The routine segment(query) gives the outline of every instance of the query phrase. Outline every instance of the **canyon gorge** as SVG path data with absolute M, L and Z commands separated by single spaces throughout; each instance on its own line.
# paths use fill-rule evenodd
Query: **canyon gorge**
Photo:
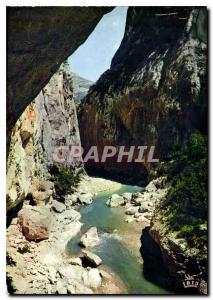
M 74 73 L 67 62 L 68 57 L 87 39 L 103 15 L 112 11 L 114 7 L 53 7 L 15 8 L 9 7 L 8 12 L 7 135 L 7 280 L 8 292 L 14 294 L 207 294 L 208 268 L 207 230 L 208 204 L 207 200 L 208 182 L 207 146 L 208 124 L 208 109 L 207 32 L 208 14 L 206 7 L 128 7 L 125 32 L 121 43 L 112 60 L 110 68 L 95 82 L 83 78 Z M 105 146 L 155 146 L 158 163 L 150 163 L 146 157 L 144 163 L 128 162 L 117 163 L 115 158 L 97 163 L 92 162 L 84 163 L 81 156 L 68 165 L 54 160 L 54 150 L 59 149 L 62 156 L 67 156 L 64 146 L 81 146 L 87 150 L 94 144 L 101 152 Z

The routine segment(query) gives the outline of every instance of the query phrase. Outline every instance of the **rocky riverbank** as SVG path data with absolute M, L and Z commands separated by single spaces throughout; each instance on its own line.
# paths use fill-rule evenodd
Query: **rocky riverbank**
M 145 188 L 145 189 L 140 192 L 134 193 L 124 193 L 121 195 L 116 194 L 112 194 L 111 198 L 105 203 L 111 208 L 114 207 L 123 206 L 125 209 L 125 214 L 126 216 L 125 221 L 129 223 L 134 222 L 139 222 L 143 223 L 148 226 L 150 226 L 150 223 L 155 211 L 155 207 L 160 200 L 165 196 L 168 190 L 165 184 L 165 179 L 166 178 L 162 177 L 157 179 L 150 182 Z
M 143 261 L 140 256 L 141 236 L 144 229 L 148 227 L 150 236 L 160 248 L 164 264 L 177 288 L 178 292 L 182 291 L 187 280 L 193 277 L 199 284 L 193 290 L 206 295 L 205 268 L 202 267 L 202 259 L 196 249 L 191 249 L 186 243 L 184 239 L 177 239 L 175 232 L 168 231 L 161 218 L 162 212 L 158 209 L 169 189 L 165 176 L 153 180 L 143 189 L 139 192 L 133 193 L 119 193 L 120 185 L 119 183 L 99 178 L 92 178 L 84 176 L 75 192 L 66 196 L 64 204 L 51 198 L 48 203 L 42 205 L 38 203 L 33 206 L 26 200 L 18 214 L 7 228 L 7 271 L 8 289 L 10 293 L 21 294 L 121 294 L 128 293 L 120 278 L 107 267 L 99 256 L 94 253 L 92 248 L 102 242 L 96 227 L 92 226 L 86 232 L 81 233 L 82 222 L 80 213 L 76 208 L 83 205 L 90 205 L 95 195 L 104 191 L 118 191 L 117 195 L 113 193 L 106 203 L 111 209 L 117 209 L 121 206 L 124 213 L 120 216 L 124 216 L 126 223 L 129 223 L 129 229 L 122 232 L 113 232 L 113 236 L 117 237 L 129 249 L 137 255 L 143 264 Z M 80 233 L 80 244 L 82 248 L 79 254 L 71 256 L 67 253 L 66 248 L 69 241 Z M 187 266 L 194 263 L 194 267 L 189 271 Z
M 91 191 L 95 188 L 96 192 L 103 189 L 103 185 L 97 183 L 102 180 L 96 179 L 92 180 L 86 177 L 81 182 L 84 189 L 78 188 L 75 193 L 66 198 L 64 204 L 52 199 L 46 205 L 32 206 L 26 200 L 22 208 L 7 229 L 7 273 L 8 289 L 9 293 L 22 294 L 108 294 L 125 293 L 125 289 L 119 278 L 109 270 L 106 271 L 106 267 L 102 265 L 101 259 L 90 251 L 93 241 L 99 242 L 99 238 L 96 229 L 92 229 L 82 237 L 82 243 L 86 250 L 82 250 L 79 256 L 70 258 L 65 251 L 68 241 L 78 234 L 82 225 L 80 221 L 81 217 L 80 213 L 74 209 L 76 205 L 87 205 L 91 203 L 94 195 Z M 115 186 L 117 184 L 106 181 L 105 189 Z
M 164 214 L 161 208 L 162 201 L 167 194 L 169 187 L 166 177 L 160 177 L 153 180 L 141 192 L 133 193 L 114 194 L 105 202 L 109 207 L 114 208 L 121 206 L 125 208 L 125 221 L 129 223 L 141 223 L 141 232 L 148 227 L 150 236 L 160 248 L 164 264 L 170 275 L 174 290 L 179 293 L 186 293 L 188 292 L 202 294 L 207 294 L 207 272 L 206 268 L 207 250 L 202 252 L 197 248 L 189 246 L 184 238 L 178 238 L 178 232 L 174 232 L 168 229 L 166 221 L 163 217 Z M 131 238 L 127 236 L 127 238 L 122 240 L 133 247 L 138 242 L 131 243 Z M 136 225 L 135 230 L 139 227 Z

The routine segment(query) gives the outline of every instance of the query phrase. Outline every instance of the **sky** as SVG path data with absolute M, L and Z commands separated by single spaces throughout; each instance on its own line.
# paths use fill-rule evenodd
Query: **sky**
M 103 16 L 92 33 L 90 35 L 86 41 L 69 57 L 68 61 L 72 72 L 76 73 L 82 77 L 90 80 L 95 82 L 100 76 L 103 72 L 109 69 L 111 62 L 112 58 L 119 47 L 124 34 L 126 18 L 127 11 L 127 7 L 116 7 L 113 11 Z

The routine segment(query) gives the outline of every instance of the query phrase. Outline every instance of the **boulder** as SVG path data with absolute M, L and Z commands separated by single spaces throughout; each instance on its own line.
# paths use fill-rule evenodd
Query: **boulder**
M 19 212 L 18 217 L 18 223 L 20 224 L 22 231 L 23 234 L 28 241 L 40 241 L 46 239 L 48 239 L 49 233 L 50 218 L 48 209 L 44 207 L 35 207 L 27 205 Z
M 85 272 L 85 269 L 81 266 L 77 265 L 65 264 L 66 265 L 62 265 L 58 268 L 58 272 L 61 278 L 63 278 L 64 283 L 66 281 L 71 283 L 75 280 L 79 282 L 81 282 L 83 273 Z
M 74 265 L 82 266 L 82 262 L 81 258 L 77 257 L 71 257 L 73 258 L 69 258 L 68 261 L 69 264 Z
M 93 199 L 93 194 L 91 193 L 87 193 L 83 194 L 79 194 L 78 197 L 78 202 L 83 205 L 88 205 L 92 203 Z
M 123 197 L 117 194 L 112 194 L 111 198 L 108 200 L 107 200 L 106 204 L 110 207 L 117 207 L 121 205 L 125 204 L 125 201 Z
M 138 192 L 136 192 L 132 194 L 132 200 L 134 200 L 134 199 L 142 197 L 142 193 Z
M 132 193 L 129 193 L 127 192 L 122 194 L 123 198 L 125 201 L 126 202 L 130 202 L 132 198 Z
M 156 192 L 157 189 L 153 181 L 152 181 L 145 187 L 145 191 L 150 192 Z
M 64 211 L 61 215 L 61 217 L 64 219 L 68 219 L 70 222 L 77 221 L 81 218 L 81 214 L 77 211 L 73 209 L 71 209 Z
M 92 268 L 88 271 L 84 272 L 82 277 L 83 279 L 84 284 L 88 287 L 94 289 L 96 289 L 101 285 L 102 279 L 100 275 L 99 270 L 95 268 Z
M 142 198 L 142 194 L 140 197 L 132 199 L 131 202 L 133 204 L 136 206 L 140 206 L 143 201 L 144 203 L 144 198 Z
M 85 258 L 95 266 L 99 266 L 102 262 L 102 259 L 97 255 L 91 252 L 86 250 L 82 250 L 82 251 L 84 258 Z
M 61 212 L 65 211 L 66 207 L 64 204 L 55 200 L 53 200 L 52 203 L 52 208 L 55 212 L 59 213 L 63 213 Z
M 64 200 L 65 198 L 65 205 L 68 206 L 68 207 L 76 204 L 78 200 L 78 196 L 75 194 L 67 194 L 69 195 L 65 195 Z
M 148 212 L 152 209 L 151 208 L 147 203 L 143 203 L 139 208 L 139 210 L 137 210 L 141 213 Z
M 133 206 L 132 205 L 132 204 L 128 202 L 124 205 L 125 209 L 126 209 Z
M 125 214 L 130 215 L 135 215 L 135 213 L 137 213 L 139 209 L 140 208 L 132 206 L 130 207 L 127 209 L 126 208 Z
M 92 227 L 81 237 L 80 241 L 80 245 L 84 246 L 85 248 L 89 247 L 93 247 L 100 243 L 100 240 L 98 236 L 97 228 L 96 227 Z

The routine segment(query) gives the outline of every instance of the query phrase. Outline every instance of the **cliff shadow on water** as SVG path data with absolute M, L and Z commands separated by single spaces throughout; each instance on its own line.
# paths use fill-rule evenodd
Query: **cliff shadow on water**
M 108 169 L 100 163 L 100 164 L 84 165 L 85 169 L 88 175 L 94 177 L 99 177 L 111 180 L 122 183 L 122 184 L 133 185 L 143 186 L 147 184 L 148 182 L 148 173 L 145 169 L 145 168 L 141 169 L 141 167 L 139 167 L 137 163 L 128 164 L 128 169 L 122 168 L 119 169 L 114 167 L 115 163 L 111 169 Z
M 177 294 L 186 294 L 186 290 L 183 290 L 182 284 L 176 280 L 169 274 L 167 269 L 164 263 L 160 248 L 158 244 L 152 239 L 149 233 L 150 226 L 143 229 L 141 237 L 141 245 L 140 252 L 143 259 L 143 274 L 146 279 L 151 282 L 168 290 Z

